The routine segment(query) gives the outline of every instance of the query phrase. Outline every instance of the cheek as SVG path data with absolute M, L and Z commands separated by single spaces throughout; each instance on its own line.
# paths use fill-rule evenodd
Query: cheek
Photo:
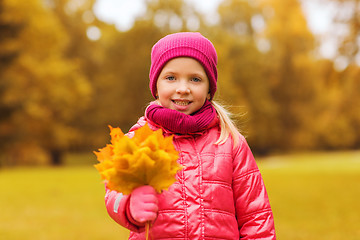
M 210 94 L 207 87 L 203 87 L 200 89 L 198 89 L 197 94 L 198 98 L 201 99 L 208 99 L 210 98 Z
M 161 103 L 162 106 L 167 107 L 168 104 L 169 106 L 169 101 L 171 96 L 170 91 L 168 91 L 165 89 L 159 89 L 157 92 L 157 101 Z
M 165 99 L 169 97 L 169 91 L 166 91 L 166 89 L 159 89 L 159 91 L 157 91 L 158 100 L 159 99 Z
M 168 88 L 167 87 L 164 83 L 160 82 L 162 81 L 160 79 L 157 84 L 157 91 L 156 89 L 157 96 L 161 96 L 166 94 Z

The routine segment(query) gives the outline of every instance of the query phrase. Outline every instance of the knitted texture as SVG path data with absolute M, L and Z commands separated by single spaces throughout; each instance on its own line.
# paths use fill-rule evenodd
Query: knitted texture
M 212 43 L 206 38 L 199 33 L 191 32 L 182 32 L 180 33 L 170 34 L 161 39 L 153 46 L 151 54 L 151 64 L 149 76 L 150 80 L 150 84 L 149 84 L 152 95 L 156 98 L 156 86 L 158 78 L 163 68 L 168 61 L 174 58 L 181 57 L 191 57 L 201 63 L 208 77 L 210 85 L 210 99 L 212 99 L 216 91 L 217 87 L 217 53 Z
M 204 129 L 213 121 L 216 116 L 216 111 L 210 101 L 206 100 L 205 104 L 198 111 L 193 114 L 189 115 L 170 109 L 161 106 L 154 103 L 150 104 L 147 108 L 145 114 L 146 118 L 155 124 L 160 126 L 166 130 L 178 134 L 190 134 L 198 132 Z

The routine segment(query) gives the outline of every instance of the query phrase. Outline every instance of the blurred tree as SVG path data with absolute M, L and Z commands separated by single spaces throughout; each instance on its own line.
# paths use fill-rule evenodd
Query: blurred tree
M 231 103 L 235 105 L 244 105 L 249 120 L 245 132 L 249 134 L 249 141 L 256 153 L 266 153 L 272 150 L 288 149 L 294 147 L 307 147 L 314 136 L 310 133 L 311 123 L 308 119 L 310 114 L 310 105 L 316 96 L 314 86 L 311 79 L 314 77 L 312 72 L 314 60 L 311 55 L 314 44 L 314 39 L 307 27 L 300 5 L 297 1 L 288 1 L 284 4 L 277 1 L 251 1 L 227 0 L 222 3 L 219 8 L 220 21 L 216 39 L 219 55 L 219 71 L 221 75 L 219 83 L 222 87 L 221 96 L 225 99 L 231 99 Z
M 316 104 L 319 106 L 318 111 L 318 122 L 317 129 L 315 131 L 318 137 L 318 147 L 322 149 L 332 150 L 339 149 L 357 149 L 360 143 L 360 137 L 358 133 L 360 132 L 360 115 L 358 109 L 360 109 L 360 101 L 358 91 L 360 88 L 360 68 L 357 66 L 352 64 L 343 71 L 340 72 L 334 69 L 332 60 L 324 60 L 318 64 L 320 73 L 319 74 L 319 81 L 322 92 L 322 99 Z
M 340 20 L 350 28 L 339 47 L 339 57 L 347 62 L 346 68 L 335 71 L 332 60 L 315 60 L 313 54 L 315 39 L 309 30 L 298 0 L 258 0 L 254 1 L 224 0 L 209 23 L 209 16 L 200 14 L 186 0 L 146 0 L 146 13 L 137 18 L 133 27 L 125 32 L 118 32 L 114 25 L 109 25 L 96 19 L 92 10 L 95 0 L 84 1 L 64 0 L 0 0 L 0 146 L 7 155 L 7 162 L 50 162 L 61 165 L 61 155 L 66 150 L 92 150 L 108 142 L 108 124 L 119 126 L 125 131 L 142 115 L 147 104 L 153 99 L 148 88 L 151 46 L 159 39 L 169 33 L 181 31 L 199 31 L 213 42 L 218 52 L 219 89 L 216 98 L 232 105 L 231 109 L 237 113 L 246 113 L 247 124 L 240 126 L 256 154 L 284 150 L 356 148 L 360 145 L 360 112 L 353 110 L 359 108 L 360 97 L 358 93 L 360 74 L 359 66 L 355 64 L 359 55 L 358 42 L 358 13 L 354 11 L 347 17 Z M 359 6 L 359 0 L 339 1 L 339 12 L 347 6 Z
M 180 31 L 199 31 L 212 40 L 218 51 L 219 57 L 219 97 L 234 105 L 245 105 L 249 119 L 248 123 L 249 139 L 254 151 L 264 153 L 273 150 L 308 149 L 319 147 L 323 134 L 321 130 L 323 116 L 327 115 L 324 106 L 328 98 L 321 94 L 324 89 L 321 72 L 315 69 L 317 63 L 312 52 L 315 46 L 314 37 L 309 30 L 299 2 L 295 0 L 283 2 L 272 0 L 251 1 L 229 0 L 223 2 L 219 8 L 219 25 L 207 25 L 204 17 L 183 1 L 147 0 L 146 14 L 137 18 L 132 29 L 125 32 L 114 32 L 114 28 L 104 25 L 99 26 L 104 36 L 97 42 L 106 50 L 101 57 L 101 68 L 92 73 L 96 99 L 92 104 L 92 115 L 98 125 L 90 134 L 94 134 L 90 139 L 104 140 L 100 137 L 107 134 L 106 124 L 118 125 L 123 129 L 129 128 L 143 112 L 146 105 L 152 99 L 148 89 L 148 73 L 150 62 L 150 48 L 157 40 L 168 33 Z
M 343 92 L 344 100 L 342 104 L 341 109 L 340 115 L 345 118 L 345 123 L 348 128 L 346 133 L 342 132 L 338 135 L 338 139 L 343 139 L 344 137 L 345 133 L 347 137 L 345 138 L 349 144 L 345 148 L 358 149 L 360 145 L 360 97 L 359 93 L 360 85 L 360 69 L 359 65 L 351 64 L 346 70 L 344 74 L 345 76 L 339 80 L 343 83 Z M 342 140 L 339 142 L 341 143 L 344 141 Z
M 332 127 L 333 131 L 329 133 L 324 130 L 321 136 L 327 147 L 332 149 L 337 148 L 355 148 L 359 146 L 360 138 L 358 132 L 360 132 L 360 111 L 356 110 L 360 108 L 360 97 L 358 93 L 360 82 L 359 74 L 360 70 L 360 0 L 331 0 L 330 2 L 335 3 L 336 7 L 336 11 L 333 21 L 336 27 L 343 29 L 338 35 L 338 50 L 334 61 L 335 67 L 338 72 L 334 74 L 338 77 L 332 81 L 332 85 L 327 85 L 327 90 L 333 93 L 327 100 L 332 103 L 327 111 L 337 116 L 330 120 L 328 119 L 328 125 Z
M 5 13 L 4 12 L 4 0 L 0 0 L 0 42 L 1 46 L 0 51 L 0 73 L 4 71 L 9 64 L 15 59 L 18 54 L 18 46 L 14 46 L 11 42 L 12 39 L 16 37 L 21 29 L 23 24 L 10 22 Z
M 86 107 L 74 113 L 74 116 L 69 124 L 78 132 L 77 136 L 71 143 L 70 150 L 79 151 L 94 149 L 95 146 L 100 146 L 104 142 L 100 136 L 105 136 L 105 133 L 100 129 L 105 129 L 106 125 L 104 109 L 99 106 L 103 96 L 99 93 L 101 85 L 106 85 L 106 81 L 107 65 L 105 57 L 105 53 L 109 39 L 114 36 L 116 29 L 98 20 L 95 16 L 92 9 L 96 0 L 83 1 L 61 0 L 48 0 L 48 9 L 52 12 L 53 17 L 57 19 L 69 40 L 63 50 L 65 58 L 78 66 L 78 70 L 92 87 L 91 98 L 82 100 L 87 101 Z
M 218 50 L 219 64 L 219 97 L 235 106 L 242 106 L 244 107 L 231 109 L 238 115 L 245 113 L 245 115 L 239 118 L 239 126 L 244 135 L 249 135 L 249 142 L 256 153 L 265 153 L 269 151 L 273 136 L 271 124 L 273 124 L 274 110 L 275 106 L 270 94 L 269 82 L 261 69 L 265 59 L 263 54 L 257 44 L 259 38 L 259 34 L 264 25 L 261 9 L 253 2 L 234 0 L 227 0 L 222 3 L 218 9 L 220 17 L 219 23 L 214 37 L 214 41 Z
M 353 64 L 360 61 L 360 44 L 359 40 L 360 36 L 360 0 L 328 0 L 331 2 L 335 3 L 336 7 L 335 15 L 333 21 L 336 27 L 343 29 L 342 33 L 339 37 L 338 56 L 337 56 L 341 61 L 345 61 L 349 64 Z
M 309 30 L 300 4 L 297 0 L 280 1 L 274 0 L 261 0 L 260 4 L 266 24 L 262 37 L 268 41 L 270 47 L 268 52 L 266 52 L 266 59 L 264 67 L 265 73 L 271 92 L 272 98 L 275 102 L 277 107 L 275 110 L 276 121 L 272 123 L 273 131 L 272 144 L 275 149 L 301 149 L 312 148 L 315 142 L 316 137 L 313 133 L 313 129 L 316 125 L 314 120 L 316 113 L 313 104 L 317 102 L 318 95 L 316 91 L 314 66 L 315 60 L 312 54 L 315 44 L 314 38 L 312 34 Z
M 359 101 L 360 103 L 359 94 L 354 93 L 358 91 L 360 82 L 359 73 L 359 62 L 360 56 L 358 39 L 360 35 L 359 14 L 360 1 L 354 0 L 343 1 L 337 0 L 329 0 L 328 3 L 335 4 L 336 11 L 334 15 L 333 22 L 335 29 L 343 29 L 340 31 L 334 31 L 332 37 L 338 37 L 337 53 L 334 60 L 321 60 L 317 62 L 316 67 L 316 83 L 317 91 L 320 97 L 314 103 L 312 108 L 316 110 L 313 132 L 317 136 L 316 147 L 322 149 L 341 149 L 358 148 L 360 135 L 359 137 L 360 113 L 354 109 L 360 109 Z
M 6 132 L 11 134 L 16 140 L 16 144 L 7 143 L 8 161 L 16 163 L 29 160 L 16 158 L 18 150 L 29 149 L 28 154 L 22 154 L 35 163 L 38 155 L 50 154 L 53 164 L 61 164 L 60 154 L 71 142 L 77 136 L 78 131 L 70 125 L 76 113 L 85 107 L 91 92 L 91 88 L 86 79 L 79 70 L 78 63 L 66 59 L 63 54 L 69 39 L 59 22 L 44 5 L 42 1 L 34 0 L 24 2 L 4 0 L 5 18 L 12 24 L 24 24 L 17 37 L 12 40 L 12 44 L 19 46 L 18 57 L 10 64 L 2 77 L 9 80 L 1 102 L 9 106 L 18 106 L 11 118 L 2 122 L 6 127 Z M 41 153 L 32 151 L 33 148 L 28 146 L 38 146 Z
M 257 17 L 261 17 L 258 6 L 253 2 L 238 0 L 224 0 L 220 5 L 218 10 L 220 17 L 220 25 L 222 29 L 231 34 L 238 37 L 238 41 L 242 42 L 249 41 L 253 41 L 256 36 L 256 31 L 254 28 L 253 20 Z
M 106 50 L 106 54 L 107 58 L 106 62 L 108 74 L 107 79 L 107 85 L 102 85 L 102 92 L 103 96 L 101 105 L 107 117 L 108 123 L 115 125 L 119 125 L 125 131 L 131 127 L 143 113 L 147 104 L 152 98 L 149 91 L 148 84 L 148 73 L 150 65 L 150 50 L 152 45 L 160 35 L 157 29 L 145 23 L 139 24 L 135 23 L 134 27 L 126 33 L 118 33 L 113 39 Z
M 12 43 L 13 39 L 16 38 L 23 25 L 24 24 L 10 22 L 7 18 L 4 12 L 4 4 L 3 0 L 0 0 L 0 148 L 3 148 L 6 143 L 11 141 L 11 134 L 8 130 L 9 119 L 16 109 L 16 106 L 12 106 L 8 104 L 6 104 L 3 98 L 5 94 L 5 92 L 9 85 L 9 79 L 5 77 L 5 73 L 9 65 L 15 60 L 18 55 L 19 47 L 15 44 Z
M 146 21 L 150 23 L 155 27 L 163 34 L 167 34 L 172 32 L 187 31 L 194 31 L 198 30 L 200 26 L 203 22 L 202 16 L 194 10 L 193 6 L 188 4 L 185 0 L 175 0 L 171 1 L 163 0 L 146 0 L 146 6 L 147 10 L 144 16 L 139 19 L 141 21 Z

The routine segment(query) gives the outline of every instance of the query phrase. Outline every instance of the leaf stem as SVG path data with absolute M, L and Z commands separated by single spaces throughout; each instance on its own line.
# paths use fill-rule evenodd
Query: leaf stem
M 148 222 L 150 221 L 146 222 L 145 228 L 146 240 L 150 239 L 149 238 L 149 232 L 150 226 L 150 222 Z

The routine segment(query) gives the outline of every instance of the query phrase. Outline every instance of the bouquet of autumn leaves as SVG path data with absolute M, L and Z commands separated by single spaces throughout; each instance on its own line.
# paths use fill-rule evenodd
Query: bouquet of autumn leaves
M 110 126 L 111 144 L 108 144 L 95 153 L 99 162 L 95 167 L 100 172 L 101 178 L 105 180 L 109 189 L 126 194 L 130 194 L 132 190 L 140 186 L 147 185 L 151 185 L 159 194 L 163 190 L 167 190 L 175 181 L 175 173 L 182 168 L 177 162 L 179 155 L 174 146 L 172 140 L 173 136 L 164 137 L 161 129 L 154 131 L 147 124 L 136 130 L 134 136 L 131 138 L 124 134 L 120 128 L 114 128 Z

